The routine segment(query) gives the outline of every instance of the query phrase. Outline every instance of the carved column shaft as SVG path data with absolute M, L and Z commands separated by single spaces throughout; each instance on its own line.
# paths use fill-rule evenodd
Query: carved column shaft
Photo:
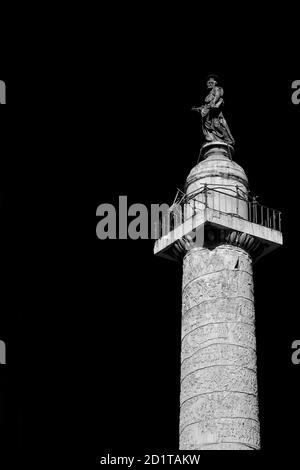
M 211 249 L 197 246 L 186 253 L 183 262 L 182 325 L 180 421 L 180 450 L 203 449 L 223 449 L 246 450 L 259 449 L 260 445 L 257 388 L 255 322 L 252 262 L 250 255 L 242 248 L 228 244 L 221 244 Z

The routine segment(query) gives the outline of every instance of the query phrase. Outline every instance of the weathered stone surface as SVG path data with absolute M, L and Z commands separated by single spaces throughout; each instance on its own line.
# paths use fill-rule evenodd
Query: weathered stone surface
M 239 272 L 248 272 L 252 277 L 252 272 L 251 259 L 247 253 L 243 250 L 236 249 L 236 248 L 229 245 L 220 245 L 217 250 L 212 256 L 212 252 L 204 248 L 188 251 L 184 259 L 183 272 L 183 290 L 189 282 L 196 279 L 198 277 L 224 270 L 234 270 L 238 261 L 239 264 Z
M 186 311 L 184 310 L 185 306 L 183 304 L 182 333 L 183 337 L 196 328 L 212 323 L 216 324 L 222 322 L 235 322 L 241 324 L 243 323 L 253 327 L 254 321 L 254 305 L 252 300 L 236 296 L 235 298 L 229 299 L 222 297 L 213 300 L 201 301 L 200 303 Z
M 202 247 L 190 250 L 184 258 L 183 269 L 181 383 L 180 438 L 180 449 L 186 450 L 199 449 L 242 449 L 249 450 L 259 448 L 259 426 L 257 396 L 255 327 L 253 280 L 251 257 L 241 248 L 226 244 L 218 246 L 211 250 Z
M 252 281 L 252 275 L 246 272 L 223 270 L 208 275 L 204 275 L 193 280 L 184 288 L 182 300 L 183 304 L 183 311 L 188 310 L 203 301 L 211 299 L 213 300 L 217 297 L 234 297 L 238 296 L 254 301 Z
M 197 395 L 206 394 L 219 391 L 223 392 L 234 391 L 242 392 L 250 394 L 257 395 L 257 383 L 255 370 L 248 369 L 236 366 L 226 366 L 220 365 L 198 370 L 188 375 L 181 383 L 181 405 L 185 401 Z M 183 414 L 181 414 L 181 419 L 183 419 Z
M 208 421 L 202 420 L 196 423 L 192 423 L 184 429 L 180 436 L 181 442 L 181 449 L 190 450 L 201 449 L 208 444 L 221 444 L 225 443 L 238 444 L 243 444 L 248 446 L 255 450 L 260 448 L 259 423 L 251 419 L 236 417 L 230 418 L 212 418 Z
M 243 346 L 247 346 L 250 348 L 255 349 L 256 343 L 254 326 L 250 324 L 233 321 L 224 321 L 216 323 L 208 323 L 193 330 L 182 339 L 182 360 L 185 360 L 193 354 L 203 346 L 208 346 L 215 343 L 216 339 L 217 339 L 219 343 L 229 343 Z
M 182 362 L 181 375 L 182 381 L 189 374 L 199 369 L 200 369 L 217 365 L 234 365 L 240 367 L 247 367 L 256 370 L 256 354 L 254 350 L 244 346 L 239 346 L 229 343 L 225 344 L 211 344 L 200 349 L 190 357 L 186 359 Z
M 234 416 L 251 419 L 255 421 L 257 420 L 258 410 L 257 400 L 255 395 L 248 394 L 240 392 L 232 392 L 215 392 L 205 395 L 196 396 L 186 401 L 182 405 L 181 410 L 183 414 L 183 417 L 180 428 L 181 433 L 190 423 L 194 423 L 202 421 L 209 421 L 213 418 L 222 418 L 228 415 L 229 412 L 234 414 Z
M 232 443 L 222 443 L 218 444 L 207 444 L 202 446 L 202 449 L 205 450 L 253 450 L 253 448 L 248 445 L 244 444 Z

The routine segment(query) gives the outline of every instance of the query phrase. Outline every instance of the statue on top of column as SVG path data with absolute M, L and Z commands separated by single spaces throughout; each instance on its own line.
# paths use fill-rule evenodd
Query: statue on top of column
M 202 119 L 202 129 L 206 142 L 220 141 L 232 145 L 234 144 L 234 140 L 227 123 L 223 115 L 222 110 L 224 104 L 223 95 L 224 93 L 223 88 L 218 85 L 218 77 L 214 75 L 209 75 L 207 78 L 207 87 L 209 91 L 208 95 L 205 97 L 203 106 L 198 107 L 194 107 L 191 109 L 201 113 Z

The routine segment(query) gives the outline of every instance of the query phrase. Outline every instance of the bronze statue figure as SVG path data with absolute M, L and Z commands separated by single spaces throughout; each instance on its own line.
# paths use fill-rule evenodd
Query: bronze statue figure
M 213 75 L 209 75 L 207 82 L 207 87 L 209 91 L 208 95 L 205 98 L 205 104 L 199 107 L 194 107 L 191 109 L 201 113 L 202 119 L 202 128 L 205 139 L 208 142 L 219 141 L 234 145 L 234 139 L 230 131 L 222 112 L 222 108 L 224 104 L 223 96 L 224 92 L 222 87 L 218 86 L 218 78 Z

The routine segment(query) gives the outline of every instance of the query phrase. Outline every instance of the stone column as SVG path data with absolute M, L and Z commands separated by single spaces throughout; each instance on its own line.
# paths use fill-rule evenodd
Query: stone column
M 204 449 L 233 450 L 255 450 L 260 448 L 257 387 L 255 321 L 252 264 L 251 257 L 243 247 L 224 242 L 212 247 L 196 247 L 186 252 L 183 263 L 182 326 L 180 421 L 180 450 Z

